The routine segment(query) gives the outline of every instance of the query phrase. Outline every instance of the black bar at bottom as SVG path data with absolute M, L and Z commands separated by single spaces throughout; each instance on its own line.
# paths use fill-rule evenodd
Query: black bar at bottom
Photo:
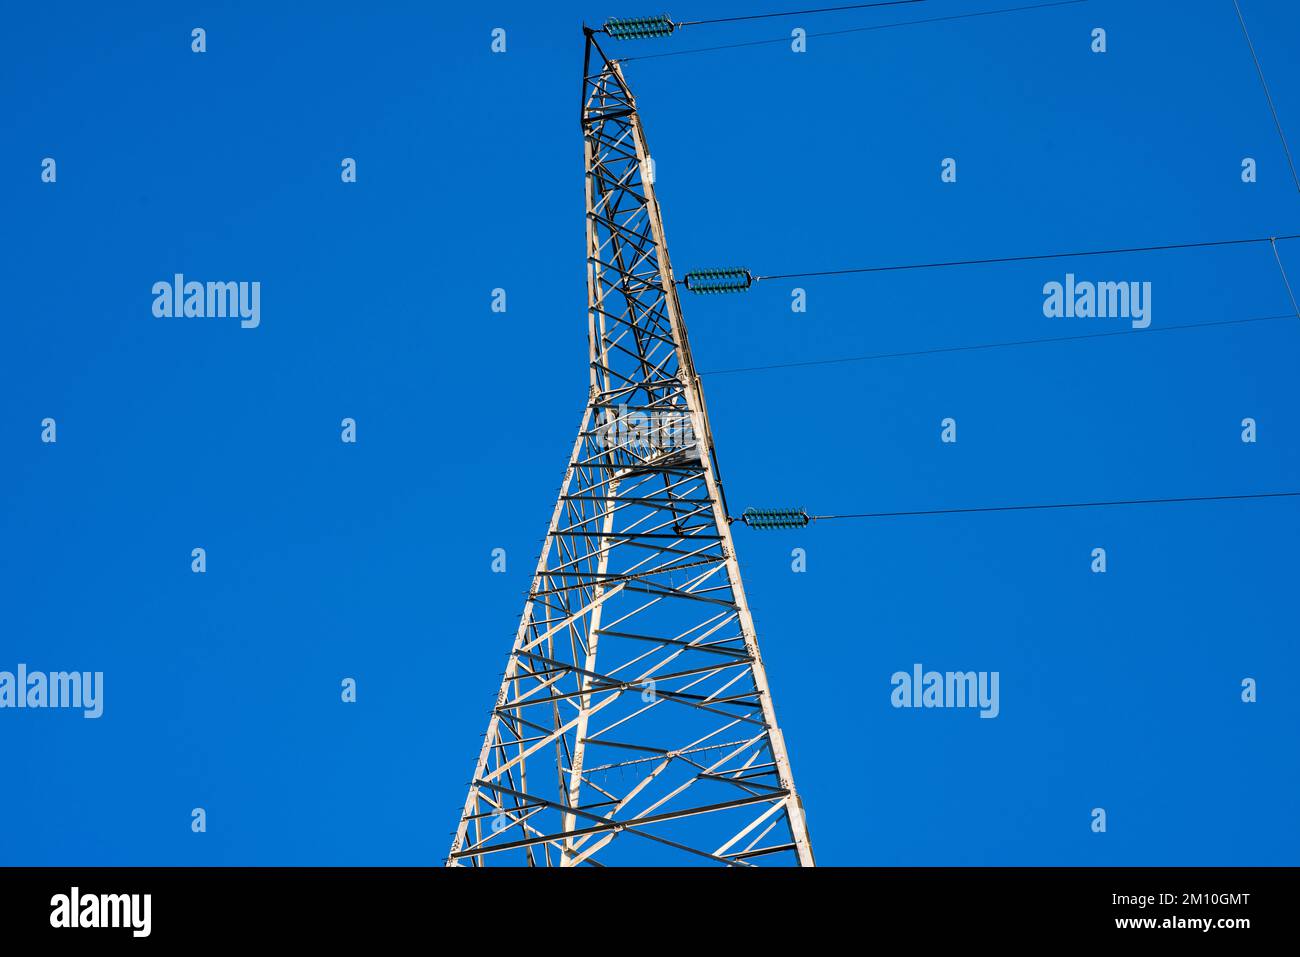
M 542 940 L 621 929 L 633 940 L 726 940 L 738 947 L 738 933 L 810 935 L 826 943 L 835 931 L 932 942 L 949 939 L 978 942 L 1133 938 L 1137 941 L 1213 941 L 1216 948 L 1294 931 L 1291 892 L 1298 876 L 1295 868 L 822 868 L 803 871 L 784 869 L 577 869 L 570 871 L 415 868 L 73 868 L 0 868 L 0 926 L 6 942 L 34 937 L 83 945 L 136 940 L 212 944 L 283 939 L 336 945 L 350 941 L 464 939 L 521 941 L 532 931 Z

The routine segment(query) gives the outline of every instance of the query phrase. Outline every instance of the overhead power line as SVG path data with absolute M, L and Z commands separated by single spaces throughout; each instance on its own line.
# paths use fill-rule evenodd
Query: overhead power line
M 752 281 L 799 278 L 808 278 L 884 272 L 1035 261 L 1102 256 L 1122 254 L 1269 243 L 1300 238 L 1300 233 L 1279 236 L 1169 244 L 1067 252 L 905 264 L 872 266 L 767 275 L 754 275 Z
M 1138 499 L 1051 504 L 1037 504 L 937 509 L 905 511 L 820 515 L 809 515 L 810 521 L 819 521 L 878 518 L 967 513 L 1089 508 L 1124 506 L 1266 499 L 1290 497 L 1300 497 L 1300 491 L 1166 498 Z
M 812 33 L 807 34 L 808 38 L 817 38 L 860 33 L 903 26 L 960 20 L 1084 3 L 1088 0 L 1053 0 L 1053 2 L 1040 3 L 968 13 L 893 22 L 862 27 Z M 652 54 L 645 54 L 618 58 L 623 62 L 654 59 L 750 47 L 789 43 L 790 37 L 784 36 L 771 39 L 741 42 Z
M 1298 305 L 1286 271 L 1277 248 L 1276 241 L 1272 242 L 1272 250 L 1287 292 L 1291 302 L 1296 318 L 1300 318 L 1300 305 Z
M 1291 497 L 1300 497 L 1300 491 L 1263 493 L 1082 502 L 931 509 L 905 511 L 812 515 L 803 508 L 747 508 L 739 519 L 729 518 L 730 523 L 740 522 L 751 529 L 770 530 L 804 528 L 813 522 L 820 521 L 923 516 L 954 514 L 1070 509 L 1165 504 L 1251 500 Z
M 734 22 L 796 16 L 810 15 L 839 12 L 923 2 L 923 0 L 881 0 L 883 1 L 822 8 L 748 15 L 732 17 L 679 22 L 675 25 L 680 27 Z
M 1002 341 L 998 342 L 885 353 L 879 353 L 703 371 L 699 375 L 710 376 L 809 367 L 898 358 L 906 358 L 1031 345 L 1068 342 L 1124 336 L 1133 336 L 1156 332 L 1176 331 L 1294 319 L 1298 315 L 1284 314 L 1164 326 L 1153 326 L 1143 330 L 1129 329 L 1064 336 Z
M 608 19 L 599 31 L 618 41 L 656 39 L 670 36 L 681 27 L 718 24 L 728 24 L 743 21 L 795 16 L 812 15 L 923 2 L 923 0 L 876 0 L 876 2 L 830 7 L 690 21 L 675 21 L 666 14 L 634 17 L 617 17 Z
M 1275 105 L 1243 16 L 1238 0 L 1233 0 L 1237 16 L 1247 43 L 1270 109 L 1296 188 L 1300 192 L 1300 178 L 1297 174 L 1296 167 L 1291 155 Z

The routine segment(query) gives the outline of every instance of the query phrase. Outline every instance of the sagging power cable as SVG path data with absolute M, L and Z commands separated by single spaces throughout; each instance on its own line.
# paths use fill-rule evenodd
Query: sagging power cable
M 1012 263 L 1203 248 L 1258 244 L 1300 239 L 1300 233 L 1274 236 L 1077 251 L 901 264 L 881 265 L 763 275 L 754 274 L 748 269 L 733 267 L 689 271 L 678 283 L 693 292 L 737 292 L 749 289 L 757 282 L 801 278 L 819 278 L 873 273 Z
M 650 16 L 609 18 L 599 30 L 617 41 L 666 37 L 682 27 L 733 23 L 745 21 L 786 17 L 815 15 L 917 3 L 925 0 L 878 0 L 872 2 L 830 7 L 687 21 L 675 21 L 666 14 Z
M 908 358 L 950 353 L 956 353 L 1022 346 L 1140 335 L 1158 332 L 1177 331 L 1247 324 L 1300 318 L 1299 311 L 1295 313 L 1163 326 L 1153 326 L 1147 329 L 1128 329 L 1054 337 L 1047 337 L 958 346 L 938 347 L 930 349 L 859 355 L 702 371 L 700 376 L 711 376 L 840 364 L 898 358 Z
M 821 8 L 748 15 L 731 17 L 678 22 L 677 27 L 727 23 L 794 16 L 800 16 L 839 12 L 923 2 L 923 0 L 880 0 L 882 1 Z
M 1300 192 L 1300 179 L 1288 145 L 1272 95 L 1264 75 L 1262 67 L 1249 33 L 1238 0 L 1233 0 L 1235 11 L 1250 52 L 1280 139 L 1296 188 Z
M 950 508 L 900 511 L 812 515 L 802 508 L 747 508 L 739 520 L 748 527 L 763 530 L 807 527 L 812 522 L 822 521 L 999 512 L 1075 509 L 1126 506 L 1271 499 L 1300 496 L 1300 491 L 1281 492 L 1101 501 Z
M 1078 4 L 1089 0 L 1051 0 L 1051 2 L 1040 3 L 960 14 L 900 21 L 855 28 L 809 33 L 807 38 L 819 38 L 860 33 L 903 26 L 960 20 Z M 741 42 L 652 54 L 645 54 L 618 58 L 622 62 L 645 60 L 776 44 L 786 44 L 790 42 L 789 35 L 776 38 Z M 660 32 L 641 36 L 665 36 L 672 32 L 672 27 Z

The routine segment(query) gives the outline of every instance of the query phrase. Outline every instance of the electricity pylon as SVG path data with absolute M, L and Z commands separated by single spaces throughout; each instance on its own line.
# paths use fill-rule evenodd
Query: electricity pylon
M 693 365 L 637 107 L 617 61 L 608 59 L 587 29 L 582 116 L 586 169 L 590 394 L 449 856 L 448 866 L 624 864 L 814 864 L 810 841 L 741 580 L 700 381 Z

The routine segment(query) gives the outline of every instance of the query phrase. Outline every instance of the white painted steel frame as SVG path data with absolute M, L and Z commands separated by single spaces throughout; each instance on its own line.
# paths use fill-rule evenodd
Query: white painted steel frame
M 618 62 L 607 59 L 588 30 L 582 112 L 586 169 L 590 394 L 447 862 L 449 866 L 685 863 L 813 865 L 811 843 L 741 580 L 707 412 L 680 308 L 640 119 Z M 671 427 L 653 418 L 629 433 L 601 433 L 612 412 L 639 425 L 637 413 L 671 413 Z M 593 751 L 632 754 L 627 760 L 592 763 Z

